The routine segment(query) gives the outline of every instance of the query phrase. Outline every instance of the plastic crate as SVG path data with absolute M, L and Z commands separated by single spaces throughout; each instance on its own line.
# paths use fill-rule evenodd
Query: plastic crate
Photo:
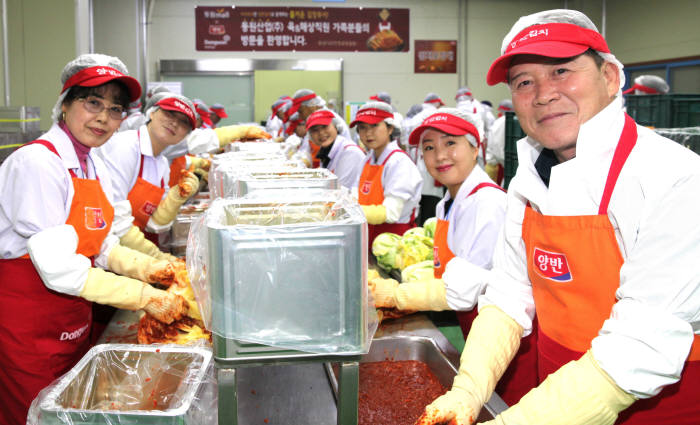
M 518 166 L 517 149 L 516 142 L 525 136 L 525 134 L 520 126 L 518 119 L 514 112 L 505 112 L 505 145 L 504 154 L 505 158 L 504 165 L 504 188 L 508 188 L 510 181 L 515 175 Z
M 662 128 L 689 127 L 700 125 L 700 94 L 670 94 L 666 95 L 627 95 L 625 99 L 625 105 L 627 109 L 627 113 L 639 124 L 645 126 Z
M 700 154 L 700 126 L 696 127 L 676 128 L 658 128 L 654 129 L 655 132 L 680 144 L 691 150 L 697 154 Z

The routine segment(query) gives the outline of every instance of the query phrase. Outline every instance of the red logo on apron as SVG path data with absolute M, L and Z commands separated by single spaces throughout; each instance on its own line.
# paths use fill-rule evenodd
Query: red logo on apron
M 441 267 L 441 263 L 439 259 L 439 254 L 438 252 L 439 250 L 437 246 L 434 246 L 434 268 L 439 268 Z
M 102 229 L 107 225 L 103 217 L 103 213 L 101 208 L 85 207 L 85 227 L 89 230 L 97 230 Z
M 369 194 L 371 187 L 371 181 L 364 181 L 361 188 L 361 192 L 366 195 L 367 194 Z
M 157 207 L 157 206 L 149 201 L 145 201 L 140 210 L 143 214 L 150 216 L 154 213 Z
M 567 259 L 565 254 L 551 252 L 535 247 L 534 250 L 533 260 L 535 269 L 540 276 L 559 282 L 567 282 L 572 280 L 572 278 Z

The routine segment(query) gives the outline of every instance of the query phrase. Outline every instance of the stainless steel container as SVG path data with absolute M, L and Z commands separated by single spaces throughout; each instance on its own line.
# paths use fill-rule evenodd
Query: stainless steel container
M 261 142 L 234 142 L 226 145 L 224 150 L 227 152 L 244 152 L 267 153 L 274 153 L 282 151 L 281 144 L 273 142 L 259 141 Z
M 360 207 L 342 191 L 327 191 L 325 196 L 313 196 L 305 198 L 299 190 L 292 201 L 277 199 L 221 199 L 214 202 L 207 213 L 207 274 L 211 291 L 212 331 L 224 338 L 313 352 L 350 353 L 362 352 L 366 341 L 368 314 L 366 280 L 367 258 L 367 226 Z
M 24 133 L 31 132 L 36 132 L 40 131 L 40 107 L 34 107 L 20 106 L 18 107 L 0 107 L 0 132 Z
M 222 177 L 221 183 L 222 197 L 242 197 L 254 191 L 276 189 L 339 189 L 338 177 L 326 169 L 304 169 L 272 168 L 264 170 L 248 170 L 235 173 L 225 173 Z
M 171 253 L 176 256 L 181 257 L 185 256 L 189 232 L 192 222 L 199 218 L 204 211 L 208 208 L 209 203 L 208 200 L 189 204 L 183 205 L 175 219 L 171 228 L 170 249 Z
M 68 424 L 74 425 L 101 424 L 193 424 L 192 415 L 201 394 L 200 385 L 205 382 L 212 357 L 212 352 L 204 348 L 121 344 L 104 344 L 93 347 L 70 372 L 63 376 L 40 402 L 39 425 Z
M 362 357 L 360 363 L 371 362 L 412 360 L 424 362 L 442 385 L 449 390 L 452 386 L 454 377 L 457 373 L 457 369 L 440 350 L 436 342 L 432 338 L 420 336 L 390 336 L 373 339 L 368 353 Z M 498 395 L 494 394 L 481 411 L 476 421 L 480 423 L 485 421 L 492 420 L 498 414 L 508 407 Z M 332 387 L 337 398 L 338 384 L 337 379 L 329 364 L 326 364 L 326 371 Z

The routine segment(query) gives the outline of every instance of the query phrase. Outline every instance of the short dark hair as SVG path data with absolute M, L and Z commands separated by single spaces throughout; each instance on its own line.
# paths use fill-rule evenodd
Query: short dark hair
M 596 65 L 599 69 L 601 68 L 604 62 L 604 60 L 594 49 L 590 48 L 589 49 L 585 51 L 582 55 L 586 55 L 591 57 L 594 61 Z
M 115 98 L 115 103 L 127 109 L 130 102 L 129 92 L 125 84 L 119 81 L 110 81 L 110 82 L 97 86 L 92 87 L 80 86 L 74 86 L 70 88 L 63 101 L 63 104 L 69 105 L 77 99 L 84 98 L 91 96 L 103 97 L 107 89 L 110 84 L 117 88 L 117 92 Z

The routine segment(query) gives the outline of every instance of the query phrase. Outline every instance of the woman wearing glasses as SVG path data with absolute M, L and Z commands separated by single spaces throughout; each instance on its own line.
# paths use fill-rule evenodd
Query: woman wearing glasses
M 30 403 L 40 390 L 74 366 L 89 348 L 92 322 L 92 302 L 133 310 L 143 309 L 163 322 L 169 323 L 185 314 L 188 306 L 183 298 L 152 287 L 148 284 L 158 272 L 172 281 L 175 272 L 174 264 L 154 258 L 122 246 L 112 232 L 114 215 L 112 182 L 107 168 L 93 150 L 106 142 L 119 127 L 129 102 L 140 97 L 141 88 L 136 80 L 128 76 L 126 68 L 119 59 L 103 55 L 92 54 L 80 56 L 66 65 L 61 76 L 63 87 L 53 112 L 54 124 L 46 134 L 18 149 L 0 167 L 0 340 L 0 391 L 4 405 L 0 412 L 0 423 L 12 425 L 25 424 Z
M 97 150 L 99 156 L 103 159 L 112 177 L 116 204 L 115 213 L 120 219 L 114 230 L 115 234 L 120 237 L 121 244 L 160 259 L 175 259 L 173 257 L 160 251 L 153 242 L 157 242 L 157 234 L 169 230 L 181 205 L 199 189 L 199 180 L 193 172 L 181 169 L 175 185 L 168 187 L 170 169 L 169 162 L 164 153 L 165 148 L 178 144 L 196 127 L 195 105 L 187 98 L 173 93 L 167 93 L 146 111 L 147 122 L 138 129 L 119 132 Z M 207 163 L 205 159 L 195 158 Z

